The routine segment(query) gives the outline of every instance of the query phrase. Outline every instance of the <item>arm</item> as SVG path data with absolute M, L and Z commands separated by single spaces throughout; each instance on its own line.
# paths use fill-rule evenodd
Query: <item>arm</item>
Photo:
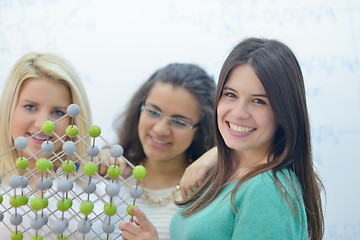
M 216 165 L 218 155 L 217 152 L 217 147 L 213 147 L 213 148 L 207 151 L 189 166 L 186 169 L 179 183 L 180 187 L 181 194 L 183 199 L 186 199 L 194 193 L 198 189 L 205 179 L 206 175 L 210 170 L 212 168 Z
M 148 219 L 144 213 L 138 208 L 138 207 L 134 206 L 130 209 L 133 213 L 135 218 L 133 218 L 133 219 L 136 224 L 126 221 L 122 221 L 119 223 L 119 227 L 122 232 L 122 238 L 125 240 L 134 240 L 138 239 L 147 240 L 158 240 L 158 236 L 156 228 L 153 225 Z

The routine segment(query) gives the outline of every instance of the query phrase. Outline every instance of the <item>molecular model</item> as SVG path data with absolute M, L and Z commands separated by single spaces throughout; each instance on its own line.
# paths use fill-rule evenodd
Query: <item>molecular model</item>
M 0 154 L 0 162 L 5 156 L 16 153 L 15 167 L 7 171 L 0 169 L 0 239 L 20 240 L 25 239 L 35 240 L 50 239 L 64 240 L 69 239 L 121 239 L 121 233 L 117 226 L 120 221 L 128 220 L 132 218 L 131 206 L 135 205 L 136 199 L 141 197 L 143 191 L 139 185 L 130 186 L 120 173 L 119 161 L 124 161 L 132 173 L 131 179 L 141 180 L 146 174 L 146 169 L 142 166 L 133 166 L 128 160 L 123 157 L 123 148 L 119 145 L 112 146 L 101 137 L 101 129 L 95 125 L 89 126 L 79 114 L 81 109 L 76 105 L 72 104 L 67 107 L 67 114 L 54 122 L 48 121 L 43 122 L 41 130 L 29 137 L 19 137 L 14 140 L 14 147 L 5 152 Z M 33 153 L 27 148 L 29 139 L 34 138 L 43 140 L 40 152 Z M 58 123 L 70 117 L 70 123 L 63 136 L 58 136 L 54 131 Z M 88 133 L 80 137 L 77 125 L 81 120 L 88 128 Z M 108 165 L 106 177 L 98 175 L 99 163 Z M 108 150 L 100 150 L 95 139 L 100 139 L 106 143 Z M 59 151 L 54 149 L 54 145 L 61 143 Z M 29 158 L 23 157 L 23 151 L 27 151 Z M 52 136 L 50 142 L 50 137 L 44 138 L 44 135 Z

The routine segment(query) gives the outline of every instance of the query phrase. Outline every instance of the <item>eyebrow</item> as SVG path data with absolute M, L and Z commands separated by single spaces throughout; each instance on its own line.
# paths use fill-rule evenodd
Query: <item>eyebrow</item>
M 172 115 L 169 117 L 177 118 L 186 119 L 192 121 L 194 121 L 190 118 L 182 115 L 174 114 L 176 115 Z M 150 106 L 156 109 L 160 112 L 162 113 L 162 111 L 158 106 L 151 103 L 146 103 L 145 101 L 145 105 L 146 104 L 152 105 Z
M 223 90 L 230 90 L 236 92 L 238 92 L 236 90 L 230 87 L 224 86 Z
M 68 108 L 66 107 L 55 106 L 55 107 L 52 108 L 55 109 L 59 109 L 66 110 Z
M 19 101 L 20 104 L 20 102 L 24 104 L 25 103 L 35 105 L 39 105 L 38 103 L 31 100 L 26 99 Z M 56 109 L 67 109 L 67 106 L 54 106 L 51 108 Z
M 266 94 L 254 94 L 251 96 L 260 97 L 268 98 Z M 230 87 L 224 86 L 223 90 L 230 90 L 235 92 L 238 93 L 236 90 Z
M 268 98 L 266 94 L 255 94 L 252 96 L 261 97 Z

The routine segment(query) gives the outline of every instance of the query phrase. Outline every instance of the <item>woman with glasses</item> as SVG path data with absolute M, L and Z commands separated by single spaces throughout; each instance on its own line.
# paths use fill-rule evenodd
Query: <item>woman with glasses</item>
M 170 219 L 178 208 L 173 201 L 180 200 L 180 194 L 178 185 L 186 167 L 208 150 L 214 146 L 213 123 L 212 117 L 215 94 L 215 81 L 203 69 L 193 64 L 184 64 L 174 63 L 159 69 L 140 87 L 132 98 L 125 112 L 121 114 L 115 122 L 119 141 L 118 142 L 124 149 L 124 156 L 135 165 L 143 165 L 147 170 L 147 175 L 140 184 L 143 190 L 142 198 L 136 200 L 136 204 L 143 210 L 156 227 L 159 234 L 159 239 L 170 239 L 169 230 Z M 135 179 L 129 179 L 130 185 L 136 185 Z

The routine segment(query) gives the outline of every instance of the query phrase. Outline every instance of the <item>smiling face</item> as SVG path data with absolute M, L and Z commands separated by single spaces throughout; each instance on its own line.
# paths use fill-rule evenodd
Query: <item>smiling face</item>
M 265 155 L 271 144 L 278 125 L 276 120 L 265 91 L 259 79 L 250 65 L 246 64 L 234 68 L 231 72 L 223 88 L 221 97 L 218 104 L 217 111 L 217 115 L 219 130 L 226 144 L 229 148 L 234 149 L 239 154 L 250 153 L 256 156 Z
M 161 119 L 155 118 L 145 109 L 143 109 L 140 116 L 138 128 L 140 141 L 141 141 L 144 151 L 148 161 L 186 161 L 186 150 L 191 144 L 195 135 L 197 128 L 190 129 L 189 127 L 185 126 L 180 127 L 169 123 L 169 119 L 165 117 Z M 183 88 L 179 87 L 175 87 L 170 84 L 164 83 L 156 83 L 151 90 L 145 102 L 145 105 L 161 113 L 165 116 L 173 117 L 174 119 L 181 120 L 190 124 L 190 125 L 194 125 L 200 121 L 200 109 L 198 101 L 190 92 Z
M 42 129 L 42 123 L 47 120 L 54 121 L 66 114 L 67 107 L 71 102 L 71 96 L 70 91 L 67 86 L 58 82 L 52 81 L 45 79 L 28 79 L 23 84 L 20 91 L 19 96 L 13 115 L 11 125 L 11 134 L 13 142 L 19 136 L 29 137 Z M 34 154 L 41 150 L 41 145 L 47 138 L 51 141 L 56 140 L 54 134 L 46 135 L 43 133 L 40 134 L 29 139 L 27 149 Z M 67 118 L 57 123 L 54 132 L 59 136 L 64 135 L 65 129 L 70 123 L 70 119 Z M 55 144 L 55 151 L 61 147 L 61 142 L 57 141 Z M 30 156 L 27 150 L 23 151 L 23 156 L 29 158 Z M 36 157 L 45 157 L 44 152 Z

